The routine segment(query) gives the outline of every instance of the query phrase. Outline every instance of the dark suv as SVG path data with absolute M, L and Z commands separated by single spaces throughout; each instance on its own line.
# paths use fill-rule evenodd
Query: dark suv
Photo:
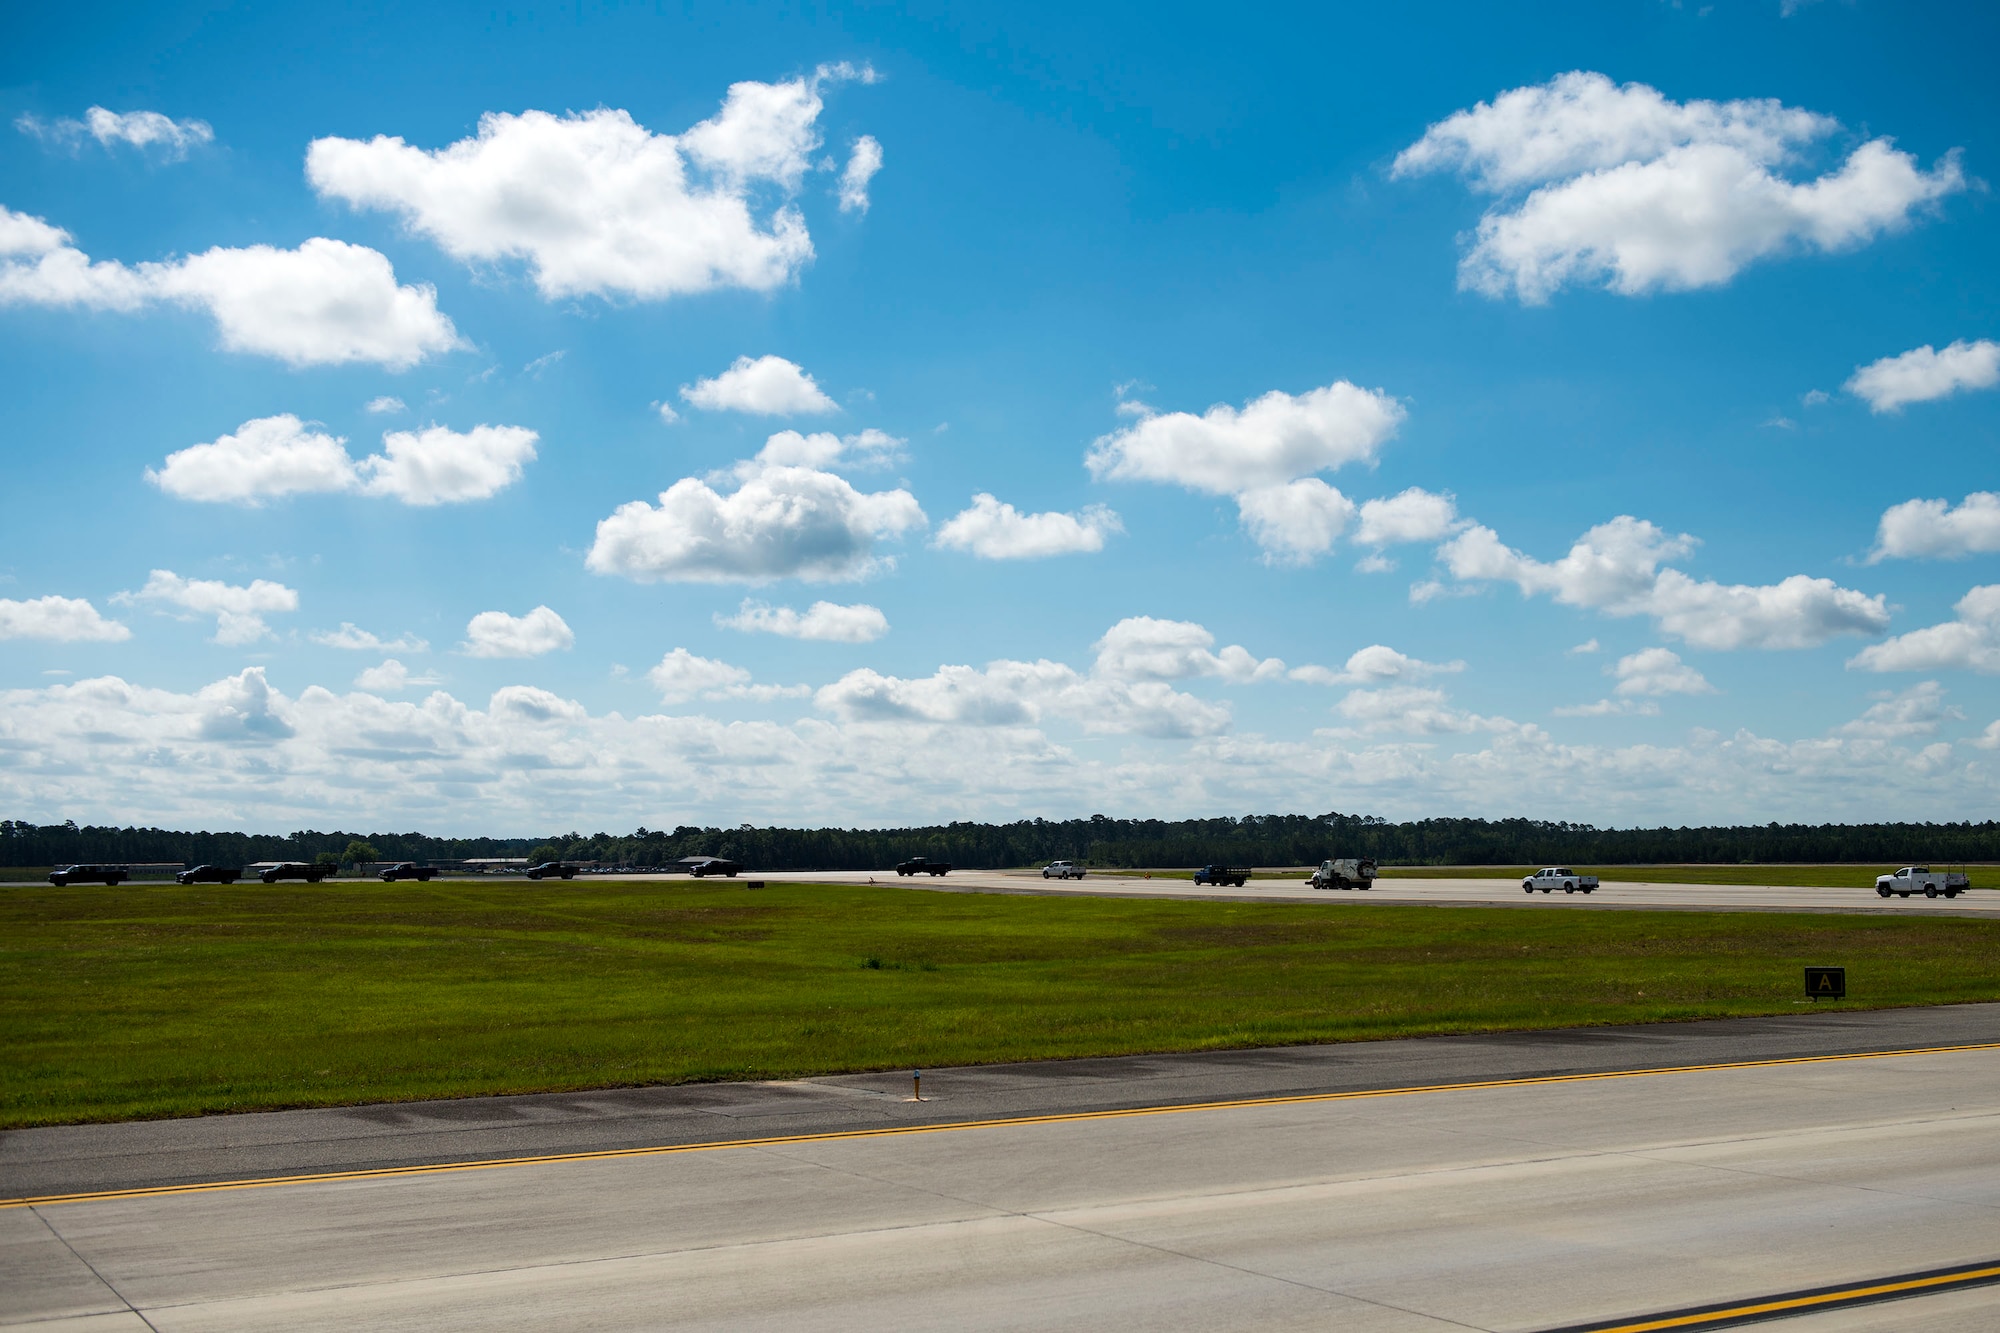
M 47 877 L 50 883 L 61 886 L 83 881 L 100 881 L 106 886 L 113 886 L 129 878 L 129 871 L 125 866 L 98 864 L 74 864 L 55 868 Z
M 404 861 L 384 868 L 378 872 L 380 880 L 386 882 L 412 878 L 427 882 L 438 872 L 433 868 L 419 865 L 413 862 Z
M 197 883 L 211 883 L 234 884 L 241 874 L 241 868 L 201 864 L 180 872 L 175 876 L 176 882 L 182 885 L 189 885 Z
M 320 883 L 336 867 L 298 862 L 285 862 L 264 868 L 259 873 L 259 877 L 264 884 L 272 884 L 282 879 L 302 879 L 312 883 Z

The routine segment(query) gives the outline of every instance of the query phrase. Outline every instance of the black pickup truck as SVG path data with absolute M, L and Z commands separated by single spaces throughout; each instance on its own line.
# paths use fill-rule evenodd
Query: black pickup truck
M 580 868 L 576 865 L 558 862 L 548 862 L 528 867 L 525 872 L 528 879 L 539 880 L 545 877 L 559 877 L 565 881 L 573 879 Z
M 413 862 L 405 861 L 381 869 L 378 874 L 383 883 L 412 878 L 424 882 L 431 880 L 437 872 L 433 867 L 421 866 Z
M 100 881 L 107 887 L 116 885 L 129 878 L 129 871 L 124 865 L 91 864 L 74 864 L 55 868 L 47 877 L 51 885 L 64 886 L 83 881 Z
M 912 876 L 918 874 L 929 874 L 933 876 L 942 876 L 947 874 L 954 868 L 951 863 L 933 861 L 925 857 L 915 857 L 898 864 L 895 869 L 898 876 Z
M 202 883 L 234 884 L 242 873 L 241 867 L 200 864 L 175 874 L 176 882 L 182 885 Z
M 266 884 L 273 884 L 282 879 L 301 879 L 311 883 L 320 883 L 334 870 L 335 866 L 297 862 L 284 862 L 259 869 L 259 879 Z
M 1232 867 L 1211 864 L 1202 867 L 1194 872 L 1193 879 L 1196 884 L 1214 886 L 1223 885 L 1241 887 L 1250 879 L 1252 871 L 1249 867 Z

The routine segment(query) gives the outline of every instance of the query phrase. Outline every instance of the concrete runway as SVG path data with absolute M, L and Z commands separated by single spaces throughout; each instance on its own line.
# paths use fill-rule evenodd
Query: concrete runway
M 2000 1049 L 1845 1058 L 1882 1045 L 2000 1042 L 2000 1005 L 1301 1049 L 1360 1057 L 1360 1064 L 1271 1059 L 1269 1051 L 937 1072 L 925 1079 L 937 1102 L 902 1104 L 886 1076 L 810 1081 L 807 1096 L 856 1104 L 866 1131 L 801 1140 L 796 1124 L 754 1120 L 802 1084 L 703 1089 L 748 1109 L 705 1137 L 764 1141 L 486 1169 L 457 1169 L 0 1209 L 0 1322 L 80 1329 L 417 1328 L 1275 1328 L 1540 1330 L 2000 1258 Z M 2000 1286 L 1792 1319 L 1798 1329 L 1989 1330 L 2000 1325 Z M 225 1141 L 304 1141 L 337 1158 L 334 1115 L 394 1139 L 407 1107 L 179 1121 Z M 124 1162 L 128 1179 L 161 1129 L 140 1125 L 8 1134 L 0 1144 L 8 1193 L 69 1134 L 83 1157 Z M 1618 1075 L 1708 1051 L 1791 1062 Z M 1360 1089 L 1219 1107 L 1184 1102 L 1316 1084 Z M 1171 1110 L 1036 1114 L 1035 1105 L 1088 1106 L 1150 1093 Z M 998 1110 L 1027 1113 L 1028 1123 L 944 1128 Z M 1440 1074 L 1484 1085 L 1384 1093 Z M 468 1121 L 537 1121 L 468 1101 Z M 401 1141 L 364 1150 L 380 1161 L 418 1146 Z
M 1623 909 L 1725 911 L 1769 911 L 2000 916 L 2000 893 L 1977 888 L 1954 899 L 1880 898 L 1871 887 L 1824 888 L 1653 883 L 1605 883 L 1592 894 L 1525 894 L 1516 879 L 1383 879 L 1367 891 L 1315 891 L 1302 879 L 1256 879 L 1241 888 L 1195 886 L 1186 873 L 1151 878 L 1093 873 L 1078 881 L 1045 880 L 1033 871 L 955 871 L 947 877 L 897 877 L 893 872 L 872 874 L 875 883 L 946 891 L 1075 894 L 1120 897 L 1162 897 L 1225 901 L 1309 902 L 1330 904 L 1381 903 L 1445 906 L 1495 906 L 1557 910 Z M 869 872 L 769 873 L 768 882 L 867 883 Z

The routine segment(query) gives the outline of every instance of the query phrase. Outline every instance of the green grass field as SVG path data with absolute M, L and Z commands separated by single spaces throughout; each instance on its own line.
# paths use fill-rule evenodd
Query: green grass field
M 2000 925 L 1972 919 L 1458 909 L 1255 904 L 932 893 L 870 886 L 725 886 L 581 881 L 564 884 L 472 883 L 10 889 L 0 895 L 0 1126 L 445 1096 L 1356 1039 L 1431 1033 L 1799 1011 L 1805 964 L 1846 964 L 1857 1006 L 2000 999 Z

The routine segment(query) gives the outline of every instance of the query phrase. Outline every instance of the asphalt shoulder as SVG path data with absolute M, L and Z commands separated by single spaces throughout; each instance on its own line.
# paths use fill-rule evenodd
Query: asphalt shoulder
M 0 1134 L 0 1199 L 680 1145 L 1256 1099 L 1860 1054 L 2000 1042 L 2000 1003 L 1824 1013 L 1666 1024 L 1576 1028 L 1305 1046 L 1038 1062 L 925 1070 L 918 1102 L 910 1069 L 780 1082 L 681 1085 L 326 1108 L 115 1124 L 24 1129 Z

